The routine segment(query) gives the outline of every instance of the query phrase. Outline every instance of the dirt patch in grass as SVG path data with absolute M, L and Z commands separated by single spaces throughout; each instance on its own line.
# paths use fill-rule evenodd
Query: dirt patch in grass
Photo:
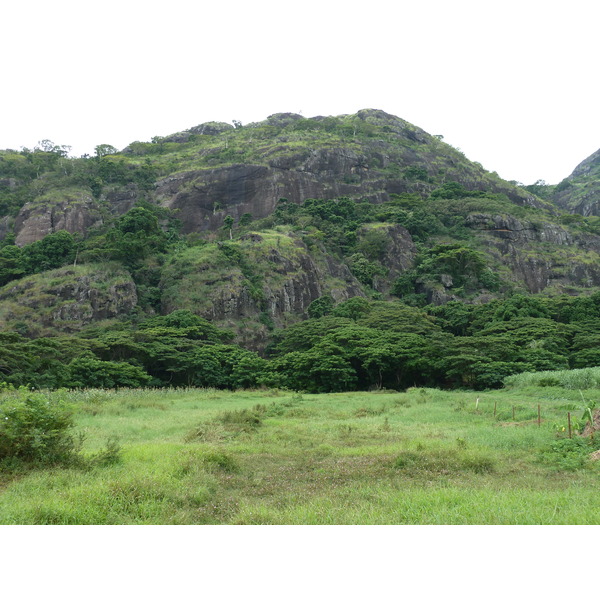
M 600 450 L 597 451 L 593 453 L 589 456 L 590 460 L 595 461 L 600 460 Z
M 582 432 L 582 436 L 588 437 L 600 431 L 600 409 L 593 411 L 593 424 L 588 421 L 585 426 Z

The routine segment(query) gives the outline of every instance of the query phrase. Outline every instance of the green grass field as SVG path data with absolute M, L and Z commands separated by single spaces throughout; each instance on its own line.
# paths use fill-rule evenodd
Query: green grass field
M 84 433 L 83 454 L 91 456 L 106 447 L 107 441 L 117 439 L 121 448 L 119 460 L 103 464 L 84 461 L 77 466 L 0 472 L 0 524 L 600 524 L 600 462 L 588 458 L 600 445 L 600 440 L 568 435 L 567 413 L 571 411 L 574 427 L 583 413 L 582 392 L 557 387 L 525 388 L 491 392 L 447 392 L 431 389 L 412 389 L 405 393 L 365 393 L 302 395 L 285 391 L 147 390 L 56 392 L 75 405 L 75 433 Z M 600 400 L 600 390 L 585 390 L 585 401 Z M 538 403 L 542 420 L 538 425 Z

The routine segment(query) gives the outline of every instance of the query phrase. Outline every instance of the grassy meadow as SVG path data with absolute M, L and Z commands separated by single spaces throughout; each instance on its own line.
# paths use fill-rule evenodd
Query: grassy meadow
M 600 445 L 600 440 L 568 435 L 567 412 L 571 412 L 574 429 L 583 415 L 583 403 L 600 399 L 600 389 L 576 390 L 559 387 L 519 387 L 513 383 L 512 389 L 486 392 L 449 392 L 432 389 L 411 389 L 406 392 L 364 392 L 312 395 L 273 390 L 228 392 L 209 389 L 186 389 L 55 392 L 75 408 L 75 434 L 83 434 L 82 456 L 106 456 L 108 461 L 85 460 L 70 466 L 0 471 L 0 524 L 596 524 L 600 523 L 600 462 L 588 458 Z

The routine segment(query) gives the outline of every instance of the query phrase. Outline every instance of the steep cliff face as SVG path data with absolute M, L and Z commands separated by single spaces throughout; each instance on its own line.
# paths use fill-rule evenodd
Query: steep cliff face
M 522 285 L 526 291 L 536 293 L 550 287 L 563 292 L 574 291 L 577 287 L 586 288 L 600 285 L 600 236 L 571 234 L 560 226 L 552 223 L 521 220 L 509 215 L 471 214 L 466 219 L 467 225 L 480 233 L 491 254 L 495 256 L 500 263 L 507 267 L 512 280 Z
M 22 246 L 42 239 L 47 235 L 63 230 L 85 236 L 91 228 L 102 223 L 102 215 L 98 205 L 91 196 L 81 192 L 65 192 L 48 198 L 42 196 L 39 200 L 25 204 L 14 221 L 14 232 L 16 236 L 16 244 Z
M 231 215 L 237 221 L 245 212 L 262 219 L 272 213 L 281 197 L 298 204 L 309 198 L 326 198 L 346 197 L 380 203 L 390 200 L 391 194 L 414 193 L 427 194 L 445 181 L 457 181 L 470 190 L 488 190 L 505 194 L 516 204 L 548 208 L 539 199 L 485 171 L 479 164 L 468 161 L 460 152 L 431 135 L 401 119 L 377 110 L 364 110 L 337 123 L 338 137 L 325 133 L 309 135 L 311 128 L 332 118 L 319 117 L 310 119 L 288 113 L 270 116 L 265 123 L 251 124 L 242 131 L 229 132 L 225 149 L 208 149 L 201 151 L 195 163 L 213 162 L 223 154 L 231 159 L 248 157 L 245 163 L 183 171 L 157 181 L 154 197 L 163 206 L 177 210 L 184 225 L 184 232 L 215 230 L 221 226 L 226 215 Z M 253 138 L 253 131 L 262 132 L 266 126 L 272 130 L 268 138 L 259 142 Z M 356 137 L 360 131 L 369 133 L 366 137 Z
M 359 234 L 359 240 L 364 239 L 371 232 L 375 232 L 384 237 L 385 242 L 378 257 L 378 262 L 383 268 L 385 272 L 374 277 L 373 282 L 373 289 L 385 295 L 389 294 L 391 287 L 399 275 L 414 266 L 414 262 L 418 252 L 410 233 L 403 226 L 396 224 L 383 224 L 376 227 L 363 227 Z
M 42 335 L 49 329 L 65 332 L 74 332 L 92 322 L 115 318 L 129 313 L 137 304 L 136 288 L 130 276 L 118 266 L 85 265 L 76 267 L 67 267 L 28 277 L 0 288 L 0 328 L 9 328 L 17 325 L 31 336 Z
M 344 175 L 360 168 L 359 158 L 341 150 L 332 150 L 328 152 L 316 151 L 309 169 L 307 164 L 294 162 L 301 157 L 290 157 L 272 162 L 292 163 L 287 166 L 238 165 L 205 171 L 193 171 L 158 181 L 155 196 L 162 206 L 175 210 L 183 223 L 183 232 L 215 230 L 222 226 L 224 217 L 229 214 L 237 221 L 246 212 L 256 219 L 266 217 L 274 211 L 280 198 L 286 198 L 290 201 L 298 204 L 309 198 L 320 198 L 331 199 L 344 196 L 356 198 L 367 198 L 376 202 L 382 202 L 390 198 L 381 181 L 366 181 L 355 184 L 344 183 Z M 338 168 L 333 171 L 328 170 L 334 165 Z M 322 170 L 315 162 L 321 162 Z
M 206 318 L 217 321 L 236 321 L 251 319 L 282 324 L 289 319 L 305 315 L 310 303 L 325 294 L 330 294 L 338 302 L 354 296 L 365 296 L 363 288 L 345 265 L 313 247 L 310 251 L 304 242 L 287 232 L 268 231 L 246 235 L 237 242 L 214 244 L 198 248 L 192 248 L 178 255 L 164 268 L 161 284 L 163 310 L 167 313 L 177 309 L 189 309 Z
M 572 174 L 560 183 L 556 188 L 553 199 L 560 207 L 568 211 L 586 216 L 600 216 L 600 148 L 576 167 Z
M 313 177 L 299 173 L 289 173 L 258 165 L 235 165 L 230 167 L 201 171 L 193 171 L 169 177 L 157 183 L 155 196 L 162 206 L 175 210 L 183 225 L 182 232 L 187 233 L 197 231 L 216 230 L 222 226 L 224 217 L 230 214 L 237 222 L 243 214 L 248 213 L 255 218 L 263 218 L 272 213 L 280 197 L 288 197 L 296 201 L 301 197 L 318 197 L 324 193 L 324 187 Z

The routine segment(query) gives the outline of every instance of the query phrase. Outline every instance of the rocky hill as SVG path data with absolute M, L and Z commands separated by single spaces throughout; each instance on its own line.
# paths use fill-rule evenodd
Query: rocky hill
M 86 322 L 137 313 L 165 315 L 180 308 L 233 328 L 247 345 L 266 340 L 270 331 L 306 317 L 312 303 L 326 296 L 336 304 L 353 297 L 396 300 L 419 306 L 455 301 L 479 303 L 521 292 L 578 295 L 600 286 L 600 228 L 593 216 L 598 214 L 600 153 L 588 158 L 550 196 L 542 197 L 491 174 L 440 138 L 380 110 L 363 110 L 354 115 L 307 118 L 290 113 L 272 115 L 266 121 L 235 127 L 225 123 L 207 123 L 149 142 L 134 142 L 120 152 L 106 144 L 97 147 L 95 156 L 70 160 L 62 148 L 48 143 L 32 150 L 0 151 L 0 284 L 0 325 L 9 328 L 26 319 L 38 324 L 29 331 L 65 330 L 64 321 Z M 103 279 L 106 261 L 115 261 L 117 272 L 127 274 L 118 287 Z M 46 263 L 34 257 L 45 256 L 59 231 L 75 236 L 53 249 L 53 259 Z M 66 267 L 68 260 L 85 265 L 87 276 L 80 276 L 79 266 L 49 275 L 46 268 Z M 98 292 L 100 282 L 107 295 Z
M 571 175 L 561 182 L 556 188 L 553 195 L 553 201 L 566 211 L 580 214 L 584 216 L 600 216 L 600 148 L 576 167 Z
M 393 194 L 412 193 L 425 196 L 447 181 L 458 182 L 468 190 L 485 190 L 504 194 L 515 204 L 545 207 L 538 198 L 486 171 L 479 164 L 468 161 L 460 151 L 401 119 L 376 110 L 364 110 L 349 116 L 304 118 L 291 113 L 273 115 L 265 121 L 236 128 L 224 123 L 209 123 L 147 143 L 134 142 L 120 153 L 102 154 L 86 160 L 69 160 L 55 152 L 0 153 L 0 188 L 5 205 L 0 207 L 0 237 L 14 230 L 19 246 L 30 243 L 60 229 L 83 235 L 112 215 L 123 214 L 142 198 L 177 211 L 185 233 L 219 229 L 226 214 L 237 220 L 245 213 L 257 219 L 271 215 L 281 197 L 298 204 L 306 199 L 346 197 L 380 203 L 388 201 Z

